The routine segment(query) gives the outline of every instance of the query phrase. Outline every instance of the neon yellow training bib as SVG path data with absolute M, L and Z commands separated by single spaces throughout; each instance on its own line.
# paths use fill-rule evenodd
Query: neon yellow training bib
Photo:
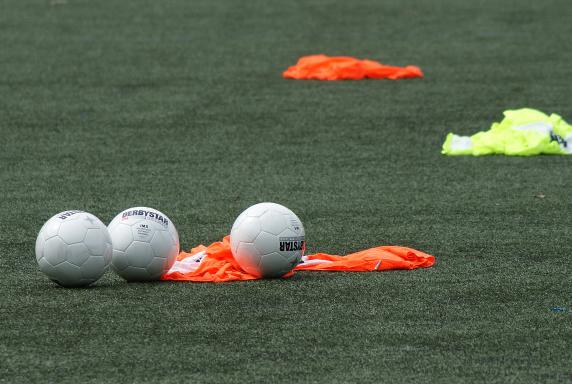
M 495 154 L 501 154 L 513 156 L 530 156 L 543 154 L 560 155 L 572 154 L 572 125 L 567 124 L 560 115 L 554 114 L 549 116 L 537 110 L 525 108 L 517 110 L 508 110 L 503 113 L 505 117 L 500 123 L 495 122 L 488 131 L 482 131 L 470 136 L 460 136 L 452 133 L 448 134 L 443 145 L 442 154 L 449 155 L 468 155 L 479 156 Z

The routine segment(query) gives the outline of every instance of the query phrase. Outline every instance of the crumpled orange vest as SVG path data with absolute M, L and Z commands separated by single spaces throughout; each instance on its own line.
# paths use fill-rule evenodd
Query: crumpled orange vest
M 296 65 L 290 67 L 283 73 L 283 77 L 298 80 L 304 79 L 323 80 L 357 80 L 369 78 L 370 79 L 388 79 L 395 80 L 400 79 L 424 77 L 420 67 L 412 66 L 401 67 L 385 65 L 375 61 L 367 60 L 361 60 L 351 57 L 344 56 L 332 57 L 324 55 L 312 55 L 299 58 Z
M 409 248 L 397 246 L 380 246 L 343 256 L 320 253 L 304 256 L 301 262 L 293 271 L 330 271 L 365 272 L 398 269 L 409 270 L 419 268 L 426 268 L 432 266 L 435 261 L 434 256 Z M 242 280 L 253 280 L 259 278 L 243 271 L 233 257 L 230 245 L 230 237 L 226 236 L 222 241 L 214 243 L 208 246 L 200 245 L 194 248 L 189 252 L 181 252 L 172 268 L 163 276 L 161 280 L 170 280 L 204 282 L 222 282 Z M 295 272 L 291 272 L 283 277 L 290 277 Z

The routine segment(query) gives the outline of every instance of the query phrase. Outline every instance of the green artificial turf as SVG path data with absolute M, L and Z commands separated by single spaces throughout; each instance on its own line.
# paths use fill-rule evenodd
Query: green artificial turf
M 472 382 L 511 383 L 571 382 L 572 158 L 443 157 L 439 149 L 448 131 L 469 135 L 500 119 L 502 110 L 527 106 L 558 113 L 572 122 L 572 3 L 568 0 L 299 1 L 167 0 L 163 1 L 3 0 L 0 8 L 0 383 L 57 382 L 64 383 L 297 382 L 332 383 Z M 36 269 L 34 239 L 43 222 L 62 209 L 84 209 L 109 222 L 116 213 L 131 206 L 147 205 L 165 212 L 176 224 L 184 248 L 221 239 L 242 209 L 261 201 L 276 201 L 293 209 L 305 223 L 309 251 L 344 253 L 388 243 L 413 247 L 435 255 L 438 262 L 430 269 L 376 273 L 297 273 L 292 279 L 220 284 L 164 283 L 128 284 L 110 272 L 91 289 L 58 288 Z M 280 73 L 301 56 L 316 53 L 357 56 L 396 65 L 418 64 L 427 76 L 422 80 L 335 82 L 282 80 Z

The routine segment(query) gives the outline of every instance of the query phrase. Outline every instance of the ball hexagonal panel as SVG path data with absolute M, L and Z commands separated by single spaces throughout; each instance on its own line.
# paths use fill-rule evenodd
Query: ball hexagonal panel
M 134 240 L 130 226 L 122 223 L 118 223 L 117 225 L 111 226 L 109 228 L 111 238 L 114 250 L 118 250 L 125 251 Z
M 233 224 L 233 226 L 237 226 L 247 217 L 246 212 L 242 212 L 235 220 Z
M 106 260 L 104 256 L 92 256 L 82 265 L 81 272 L 84 279 L 95 281 L 99 279 L 108 268 L 109 264 L 107 260 Z
M 287 228 L 286 228 L 277 235 L 280 237 L 293 237 L 291 238 L 297 237 L 301 237 L 300 235 L 289 227 Z
M 250 243 L 239 243 L 237 247 L 236 253 L 234 255 L 235 259 L 239 264 L 243 270 L 252 275 L 257 276 L 261 276 L 261 272 L 259 266 L 260 261 L 260 257 L 259 253 L 254 244 Z
M 68 246 L 59 236 L 55 236 L 45 241 L 44 246 L 43 254 L 43 258 L 49 262 L 53 267 L 65 261 L 66 259 L 67 248 Z
M 68 218 L 69 221 L 64 221 L 61 225 L 58 232 L 59 237 L 66 243 L 70 245 L 77 243 L 82 242 L 85 237 L 87 229 L 86 228 L 81 220 L 72 220 Z
M 269 208 L 268 203 L 259 203 L 261 204 L 257 204 L 250 207 L 244 212 L 246 216 L 251 217 L 259 217 L 263 215 Z
M 127 280 L 128 281 L 146 281 L 151 280 L 151 278 L 148 272 L 145 268 L 136 267 L 132 266 L 129 266 L 121 272 L 121 276 Z
M 155 257 L 149 264 L 146 269 L 149 275 L 149 279 L 155 280 L 159 279 L 170 267 L 169 262 L 166 258 L 159 257 Z
M 39 269 L 51 279 L 55 278 L 56 274 L 56 270 L 54 266 L 49 263 L 45 258 L 42 258 L 38 260 Z
M 67 249 L 68 253 L 66 257 L 66 261 L 76 266 L 80 267 L 90 258 L 91 254 L 87 246 L 83 243 L 77 243 L 68 246 Z
M 269 210 L 263 214 L 260 219 L 261 228 L 266 232 L 276 235 L 280 234 L 288 225 L 286 218 L 282 213 L 277 212 L 274 210 Z
M 137 241 L 133 241 L 130 245 L 125 252 L 130 267 L 131 266 L 141 268 L 146 268 L 150 264 L 154 257 L 153 251 L 150 244 L 148 243 Z
M 289 272 L 293 268 L 291 263 L 286 260 L 279 252 L 273 252 L 263 256 L 261 260 L 261 268 L 263 277 L 280 277 Z
M 234 227 L 231 231 L 231 239 L 234 237 L 236 241 L 243 242 L 253 242 L 256 238 L 261 230 L 260 220 L 256 217 L 248 217 L 243 220 L 240 226 Z
M 154 233 L 153 237 L 150 242 L 153 252 L 155 256 L 160 257 L 166 258 L 168 256 L 172 253 L 173 243 L 174 243 L 170 233 L 164 230 L 159 230 Z
M 61 220 L 59 220 L 56 218 L 52 218 L 45 223 L 41 230 L 46 240 L 57 235 L 61 224 Z
M 64 286 L 75 286 L 84 285 L 83 279 L 80 267 L 72 264 L 66 261 L 62 262 L 55 267 L 56 273 L 56 278 L 59 283 Z
M 114 250 L 113 249 L 112 261 L 112 265 L 113 269 L 119 273 L 121 271 L 125 269 L 129 266 L 129 261 L 128 261 L 126 253 L 124 251 Z
M 278 236 L 267 232 L 260 232 L 256 238 L 254 242 L 254 246 L 258 251 L 261 256 L 274 252 L 279 250 L 279 241 Z
M 89 250 L 92 255 L 104 255 L 107 249 L 111 242 L 110 236 L 105 228 L 91 228 L 87 230 L 86 235 L 84 239 L 84 243 Z

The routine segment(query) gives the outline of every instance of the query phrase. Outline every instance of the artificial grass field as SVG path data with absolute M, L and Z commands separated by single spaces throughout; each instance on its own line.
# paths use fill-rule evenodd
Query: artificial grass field
M 0 3 L 0 251 L 0 383 L 54 382 L 67 383 L 126 382 L 149 383 L 209 382 L 361 382 L 571 382 L 571 240 L 572 236 L 571 157 L 443 157 L 439 151 L 447 131 L 468 134 L 487 129 L 507 109 L 529 106 L 572 119 L 572 4 L 569 0 L 396 1 L 284 1 L 180 0 L 148 1 L 10 0 Z M 176 224 L 184 248 L 221 239 L 243 208 L 261 201 L 275 201 L 290 207 L 304 222 L 310 252 L 345 253 L 379 245 L 398 244 L 436 255 L 434 268 L 378 273 L 298 273 L 290 279 L 220 284 L 169 283 L 128 284 L 110 272 L 90 289 L 59 289 L 36 269 L 34 240 L 43 222 L 62 209 L 84 209 L 108 222 L 124 208 L 145 204 L 165 212 Z M 281 72 L 304 54 L 353 55 L 395 65 L 419 65 L 425 73 L 425 79 L 404 81 L 308 82 L 281 79 Z

